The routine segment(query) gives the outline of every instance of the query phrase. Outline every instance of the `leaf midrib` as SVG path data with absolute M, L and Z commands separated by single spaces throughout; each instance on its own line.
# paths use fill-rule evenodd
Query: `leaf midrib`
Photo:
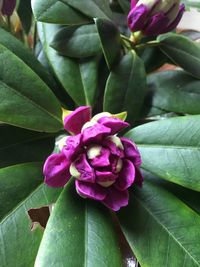
M 151 147 L 160 148 L 175 149 L 183 149 L 188 150 L 186 149 L 199 150 L 200 152 L 200 145 L 199 143 L 199 147 L 193 146 L 177 145 L 171 146 L 173 145 L 159 144 L 142 144 L 135 142 L 139 148 L 139 146 L 142 147 Z
M 178 240 L 170 231 L 167 227 L 162 224 L 163 223 L 158 220 L 160 219 L 155 216 L 153 212 L 152 213 L 150 209 L 148 209 L 148 207 L 135 195 L 132 196 L 136 199 L 136 201 L 140 203 L 140 204 L 153 218 L 167 233 L 168 235 L 172 237 L 172 238 L 185 252 L 199 267 L 199 262 L 191 255 L 191 251 L 190 253 Z M 186 206 L 185 204 L 182 205 Z

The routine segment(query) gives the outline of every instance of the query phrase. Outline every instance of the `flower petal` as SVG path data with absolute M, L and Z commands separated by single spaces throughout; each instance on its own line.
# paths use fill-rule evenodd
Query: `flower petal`
M 111 173 L 113 172 L 105 171 L 97 171 L 95 172 L 96 174 L 96 179 L 97 183 L 100 182 L 115 181 L 118 176 L 118 175 Z
M 80 177 L 75 177 L 81 181 L 83 181 L 91 183 L 95 183 L 95 174 L 93 169 L 88 162 L 85 154 L 81 154 L 79 158 L 72 163 L 73 167 L 74 168 L 76 169 L 79 174 L 80 172 Z
M 81 144 L 81 134 L 80 134 L 73 136 L 69 136 L 66 141 L 66 143 L 63 148 L 62 150 L 68 160 L 72 161 L 77 154 L 80 154 L 82 149 Z
M 143 31 L 145 35 L 149 36 L 153 36 L 161 34 L 164 30 L 168 24 L 170 20 L 169 19 L 164 13 L 161 12 L 154 15 L 148 20 L 147 25 Z
M 63 153 L 59 153 L 61 154 L 53 154 L 49 156 L 45 162 L 43 169 L 43 171 L 45 178 L 45 183 L 50 186 L 53 187 L 63 187 L 68 181 L 70 177 L 69 168 L 69 164 L 70 164 Z
M 129 126 L 129 123 L 123 121 L 117 118 L 109 117 L 103 117 L 99 119 L 98 122 L 107 127 L 111 129 L 111 135 L 113 135 L 119 132 Z
M 106 196 L 107 194 L 107 190 L 99 185 L 97 184 L 93 184 L 84 182 L 77 180 L 75 182 L 77 192 L 82 196 L 85 197 L 93 199 L 102 201 Z
M 137 6 L 130 11 L 127 18 L 129 27 L 133 32 L 138 31 L 144 30 L 143 29 L 144 27 L 146 22 L 147 16 L 148 18 L 149 9 L 148 7 L 142 4 L 138 6 Z
M 131 0 L 131 9 L 135 8 L 136 4 L 137 4 L 138 0 Z
M 124 157 L 124 148 L 122 143 L 119 137 L 115 136 L 108 136 L 102 143 L 110 150 L 111 154 L 115 155 L 119 157 Z
M 83 143 L 87 144 L 93 142 L 97 143 L 110 134 L 111 131 L 110 128 L 109 128 L 98 123 L 95 123 L 95 124 L 89 127 L 85 128 L 82 132 L 82 139 Z
M 141 165 L 142 162 L 140 154 L 137 147 L 134 142 L 127 138 L 123 137 L 124 138 L 120 138 L 124 147 L 124 149 L 125 157 L 129 159 L 133 162 L 133 164 L 137 166 Z
M 102 201 L 104 205 L 113 210 L 114 211 L 118 211 L 120 208 L 128 205 L 129 197 L 129 195 L 128 190 L 123 191 L 119 191 L 113 187 L 109 189 L 109 192 L 104 200 Z
M 91 119 L 91 107 L 87 106 L 81 106 L 67 116 L 65 117 L 64 122 L 64 128 L 69 132 L 73 134 L 77 134 L 81 132 L 82 126 Z
M 3 0 L 3 3 L 2 10 L 1 10 L 3 15 L 10 16 L 11 16 L 15 8 L 16 4 L 16 0 Z
M 107 149 L 103 147 L 101 147 L 100 153 L 101 154 L 92 159 L 90 159 L 90 164 L 94 167 L 106 167 L 110 165 L 110 159 L 109 161 L 110 153 L 109 149 Z
M 135 168 L 132 162 L 128 160 L 124 160 L 123 165 L 123 167 L 120 173 L 119 172 L 119 176 L 114 185 L 118 190 L 123 191 L 130 187 L 133 183 L 135 179 Z
M 179 10 L 179 11 L 176 17 L 173 22 L 168 25 L 167 28 L 164 29 L 162 33 L 165 33 L 171 31 L 177 26 L 181 19 L 185 10 L 185 5 L 183 4 L 181 4 Z

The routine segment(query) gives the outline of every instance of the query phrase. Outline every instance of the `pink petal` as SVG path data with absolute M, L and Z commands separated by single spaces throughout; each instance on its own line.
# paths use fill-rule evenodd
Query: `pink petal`
M 43 171 L 45 178 L 45 183 L 50 186 L 53 187 L 63 187 L 68 181 L 70 177 L 69 168 L 69 161 L 68 161 L 63 153 L 59 153 L 61 154 L 53 154 L 49 156 L 45 162 L 43 169 Z
M 107 194 L 107 190 L 99 185 L 97 184 L 93 184 L 84 182 L 77 180 L 75 182 L 77 192 L 82 196 L 85 197 L 93 199 L 102 201 L 106 196 Z
M 111 173 L 113 172 L 105 171 L 96 171 L 96 181 L 99 182 L 115 181 L 118 176 L 118 175 Z
M 81 134 L 80 134 L 73 136 L 69 136 L 67 139 L 66 144 L 63 148 L 62 150 L 65 155 L 67 159 L 71 161 L 75 159 L 74 158 L 79 152 L 80 154 L 82 150 L 81 141 Z
M 185 5 L 183 4 L 181 4 L 179 10 L 178 14 L 174 21 L 168 25 L 162 33 L 165 33 L 171 31 L 176 28 L 176 27 L 180 21 L 182 17 L 185 10 Z
M 129 123 L 123 121 L 117 118 L 109 117 L 103 117 L 99 119 L 98 122 L 107 127 L 111 129 L 111 135 L 113 135 L 119 132 L 129 126 Z
M 124 149 L 125 157 L 129 159 L 133 162 L 133 164 L 137 166 L 141 165 L 142 162 L 140 154 L 138 149 L 135 143 L 129 139 L 124 137 L 122 138 L 120 138 L 124 147 Z
M 82 181 L 88 182 L 90 183 L 94 183 L 95 181 L 95 174 L 93 169 L 88 162 L 85 154 L 82 154 L 77 160 L 73 162 L 74 165 L 77 170 L 80 174 L 79 180 Z
M 168 24 L 169 22 L 169 18 L 163 13 L 161 12 L 154 15 L 148 20 L 147 25 L 143 31 L 147 36 L 153 36 L 161 34 L 164 30 Z
M 131 0 L 131 9 L 135 8 L 136 4 L 137 4 L 138 0 Z
M 81 106 L 67 116 L 65 117 L 64 122 L 64 128 L 69 132 L 73 134 L 77 134 L 81 132 L 82 126 L 91 119 L 91 107 L 87 106 Z
M 102 201 L 104 205 L 113 210 L 114 211 L 118 211 L 120 208 L 128 205 L 129 197 L 129 195 L 128 190 L 123 191 L 119 191 L 113 187 L 109 189 L 109 192 L 104 200 Z
M 109 138 L 106 139 L 102 141 L 104 142 L 102 142 L 104 146 L 106 146 L 110 151 L 112 155 L 115 155 L 122 158 L 124 157 L 124 151 L 119 147 Z
M 124 160 L 123 165 L 123 167 L 120 173 L 119 172 L 119 176 L 114 185 L 118 190 L 123 191 L 130 187 L 133 183 L 135 178 L 135 168 L 132 162 L 128 160 Z
M 131 31 L 136 32 L 134 31 L 139 31 L 143 30 L 144 27 L 146 23 L 146 19 L 147 19 L 149 14 L 149 10 L 148 7 L 142 4 L 138 6 L 134 6 L 136 7 L 132 9 L 131 10 L 128 15 L 128 24 Z
M 82 139 L 83 143 L 89 143 L 93 142 L 97 143 L 110 134 L 111 131 L 110 128 L 109 128 L 98 123 L 95 123 L 94 125 L 84 129 L 82 133 Z
M 90 159 L 90 162 L 93 167 L 105 167 L 110 165 L 110 161 L 109 159 L 110 155 L 110 151 L 107 149 L 102 147 L 101 150 L 100 155 L 95 157 L 94 159 Z

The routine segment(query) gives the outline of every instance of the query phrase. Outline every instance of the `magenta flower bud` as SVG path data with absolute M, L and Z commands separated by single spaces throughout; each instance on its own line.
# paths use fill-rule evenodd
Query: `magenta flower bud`
M 65 143 L 60 153 L 50 155 L 45 162 L 43 171 L 45 176 L 45 183 L 50 186 L 55 187 L 62 187 L 67 183 L 71 176 L 75 178 L 75 184 L 76 190 L 80 196 L 100 201 L 106 206 L 112 210 L 117 211 L 122 207 L 127 205 L 129 197 L 128 188 L 134 183 L 142 185 L 143 179 L 139 167 L 141 164 L 141 158 L 138 150 L 135 144 L 130 140 L 126 138 L 121 138 L 117 136 L 118 132 L 129 126 L 129 124 L 113 116 L 109 113 L 101 113 L 91 118 L 91 111 L 90 107 L 80 107 L 64 118 L 64 126 L 67 131 L 75 134 L 64 139 Z
M 180 4 L 180 0 L 131 0 L 131 9 L 128 15 L 127 19 L 129 28 L 133 32 L 141 31 L 143 35 L 150 36 L 154 36 L 168 32 L 173 30 L 178 24 L 182 17 L 185 8 L 184 4 Z
M 11 16 L 15 8 L 16 4 L 16 0 L 0 0 L 0 10 L 2 14 L 7 16 Z

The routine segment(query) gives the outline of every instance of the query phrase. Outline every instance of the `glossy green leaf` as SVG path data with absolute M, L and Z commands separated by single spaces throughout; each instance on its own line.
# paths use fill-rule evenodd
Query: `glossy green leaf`
M 163 53 L 162 52 L 159 48 L 155 47 L 149 47 L 145 49 L 141 55 L 141 57 L 144 62 L 145 68 L 147 73 L 150 73 L 156 70 L 161 67 L 161 66 L 169 61 L 169 60 L 165 54 Z
M 51 134 L 45 134 L 34 132 L 27 130 L 7 125 L 0 125 L 0 131 L 1 135 L 0 142 L 0 168 L 20 163 L 35 161 L 44 161 L 51 152 L 53 151 L 55 142 L 55 136 Z
M 140 152 L 142 156 L 142 167 L 147 170 L 165 179 L 196 191 L 200 191 L 200 179 L 199 175 L 200 171 L 200 166 L 199 162 L 200 156 L 200 116 L 197 115 L 190 116 L 178 117 L 145 124 L 135 128 L 128 132 L 126 135 L 137 143 Z
M 128 0 L 118 0 L 119 4 L 126 15 L 127 14 L 128 14 L 130 10 L 131 6 L 130 8 L 130 1 Z
M 190 189 L 188 189 L 179 185 L 174 184 L 154 176 L 153 176 L 149 173 L 145 172 L 145 177 L 147 177 L 148 175 L 149 178 L 154 180 L 154 182 L 159 184 L 171 193 L 172 193 L 187 205 L 196 212 L 200 215 L 200 201 L 199 203 L 200 196 L 200 192 L 197 192 Z
M 82 13 L 92 18 L 110 18 L 112 17 L 112 13 L 109 6 L 109 1 L 105 0 L 66 0 L 62 0 L 62 2 L 67 4 L 72 7 L 78 10 Z
M 49 63 L 58 79 L 67 92 L 77 105 L 89 105 L 93 106 L 95 99 L 96 92 L 98 83 L 98 58 L 91 58 L 80 61 L 75 60 L 59 55 L 54 49 L 50 47 L 50 43 L 52 42 L 52 38 L 57 32 L 60 28 L 55 25 L 38 23 L 38 27 L 39 35 L 44 47 L 45 52 L 47 56 Z
M 196 0 L 182 0 L 181 2 L 185 4 L 186 6 L 187 7 L 191 7 L 200 9 L 200 3 Z
M 60 192 L 60 189 L 51 189 L 41 184 L 43 181 L 41 170 L 41 163 L 29 163 L 27 164 L 22 164 L 0 169 L 0 189 L 1 187 L 0 196 L 0 245 L 1 265 L 2 267 L 23 266 L 33 266 L 39 245 L 42 237 L 43 231 L 39 228 L 31 232 L 31 222 L 27 213 L 28 209 L 44 206 L 54 202 L 57 198 Z
M 194 114 L 200 114 L 200 81 L 192 77 L 186 73 L 182 71 L 162 71 L 164 72 L 155 73 L 148 76 L 148 84 L 149 88 L 152 92 L 152 106 L 165 110 L 170 111 L 181 113 Z
M 56 50 L 62 55 L 63 55 L 76 58 L 82 58 L 87 57 L 94 56 L 100 53 L 101 51 L 101 47 L 100 42 L 96 28 L 96 26 L 92 24 L 88 25 L 83 25 L 78 27 L 76 26 L 71 26 L 63 28 L 60 30 L 58 32 L 55 36 L 51 44 L 51 48 L 52 47 Z
M 110 21 L 105 19 L 95 19 L 95 21 L 101 44 L 105 59 L 109 69 L 112 69 L 114 63 L 119 59 L 121 47 L 121 40 L 120 33 L 118 29 L 113 22 Z
M 0 121 L 13 125 L 38 131 L 49 132 L 55 132 L 62 129 L 61 112 L 61 108 L 58 101 L 50 90 L 46 85 L 28 66 L 9 50 L 2 45 L 0 45 L 0 99 L 1 104 L 0 107 Z
M 22 24 L 23 28 L 27 34 L 29 33 L 32 23 L 32 13 L 31 4 L 31 0 L 20 0 L 17 10 L 17 12 L 20 18 L 20 20 Z
M 89 18 L 62 1 L 56 0 L 32 0 L 32 7 L 34 15 L 36 20 L 39 21 L 58 24 L 73 25 L 78 25 L 87 23 L 91 20 Z
M 107 81 L 105 94 L 104 99 L 104 110 L 110 112 L 114 114 L 123 111 L 127 111 L 128 115 L 128 121 L 132 123 L 138 118 L 143 102 L 146 89 L 146 78 L 143 61 L 138 57 L 134 51 L 132 51 L 125 55 L 122 59 L 118 65 L 112 70 L 109 77 Z
M 55 86 L 54 81 L 46 70 L 39 62 L 31 51 L 27 48 L 17 39 L 6 31 L 1 28 L 0 29 L 0 43 L 12 52 L 18 57 L 34 71 L 52 90 Z
M 141 265 L 147 267 L 156 266 L 167 266 L 180 267 L 185 266 L 192 267 L 196 267 L 200 266 L 200 216 L 192 210 L 172 194 L 168 192 L 163 188 L 152 181 L 146 178 L 142 189 L 136 189 L 130 193 L 130 202 L 128 207 L 121 210 L 118 215 L 122 228 L 128 242 L 135 254 Z
M 192 41 L 188 38 L 184 36 L 176 34 L 170 33 L 162 35 L 158 36 L 158 41 L 160 41 L 160 48 L 173 62 L 181 67 L 190 74 L 195 77 L 200 79 L 200 44 L 196 43 Z
M 36 260 L 35 267 L 44 267 L 48 266 L 57 267 L 62 266 L 64 262 L 69 266 L 87 266 L 104 267 L 113 266 L 118 267 L 122 266 L 122 260 L 118 242 L 109 210 L 93 200 L 87 200 L 80 197 L 75 190 L 74 181 L 71 181 L 67 186 L 59 198 L 53 210 L 44 233 L 43 237 Z

